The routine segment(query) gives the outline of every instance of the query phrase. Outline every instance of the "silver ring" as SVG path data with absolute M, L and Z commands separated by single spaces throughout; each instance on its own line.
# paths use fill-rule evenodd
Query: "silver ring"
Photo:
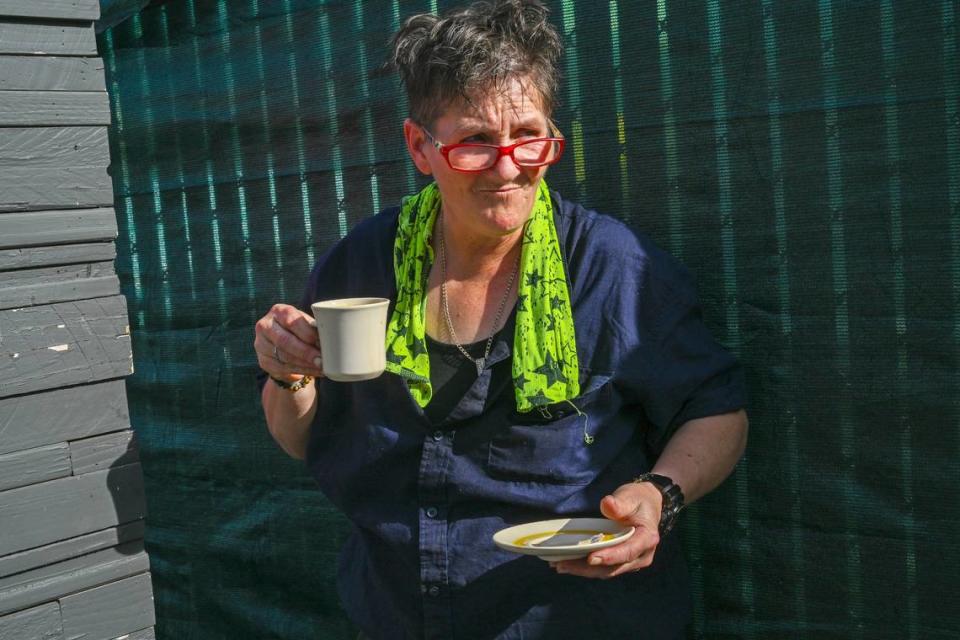
M 282 364 L 286 364 L 285 362 L 280 356 L 277 345 L 275 344 L 274 343 L 273 350 L 273 354 L 276 360 Z

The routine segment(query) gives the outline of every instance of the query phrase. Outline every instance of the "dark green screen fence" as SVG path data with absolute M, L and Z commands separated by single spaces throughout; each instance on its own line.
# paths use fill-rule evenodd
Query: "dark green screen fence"
M 551 7 L 568 44 L 558 121 L 569 141 L 567 157 L 549 175 L 563 194 L 640 226 L 687 264 L 697 277 L 707 321 L 718 337 L 743 360 L 750 384 L 752 431 L 747 456 L 728 483 L 682 516 L 697 611 L 691 636 L 710 638 L 960 638 L 960 500 L 953 488 L 960 476 L 960 111 L 957 2 L 935 0 L 554 0 Z M 99 35 L 113 107 L 112 168 L 120 230 L 118 267 L 130 305 L 136 374 L 128 380 L 132 422 L 140 438 L 149 509 L 147 540 L 154 573 L 159 637 L 166 639 L 353 638 L 332 586 L 337 550 L 349 526 L 318 493 L 300 465 L 285 458 L 266 433 L 254 384 L 253 322 L 274 302 L 297 300 L 312 261 L 355 223 L 424 183 L 404 154 L 400 127 L 406 106 L 393 77 L 378 72 L 391 33 L 409 13 L 447 7 L 451 2 L 294 0 L 176 1 L 151 3 Z

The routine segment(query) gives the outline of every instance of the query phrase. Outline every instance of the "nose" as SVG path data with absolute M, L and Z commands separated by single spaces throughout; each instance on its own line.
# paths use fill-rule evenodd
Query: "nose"
M 517 177 L 523 171 L 518 167 L 509 154 L 502 154 L 494 165 L 489 170 L 495 174 L 500 179 L 504 181 L 510 181 Z

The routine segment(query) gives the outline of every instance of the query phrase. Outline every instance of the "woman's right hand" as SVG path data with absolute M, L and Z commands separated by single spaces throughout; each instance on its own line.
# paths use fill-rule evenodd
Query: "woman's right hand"
M 293 306 L 284 304 L 276 304 L 255 324 L 255 339 L 254 346 L 260 367 L 270 375 L 281 380 L 293 382 L 305 375 L 319 377 L 323 375 L 321 355 L 316 325 L 314 318 Z

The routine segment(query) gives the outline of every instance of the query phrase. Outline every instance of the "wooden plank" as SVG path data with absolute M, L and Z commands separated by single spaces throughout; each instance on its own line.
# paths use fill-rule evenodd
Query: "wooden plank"
M 0 56 L 0 91 L 9 90 L 89 91 L 106 91 L 103 61 L 99 58 L 22 56 Z M 5 147 L 0 143 L 0 149 Z
M 70 442 L 69 447 L 73 475 L 77 475 L 130 464 L 139 461 L 139 448 L 132 429 Z
M 0 126 L 50 126 L 73 125 L 110 125 L 110 110 L 107 92 L 39 91 L 0 91 Z
M 116 378 L 132 373 L 132 357 L 125 297 L 115 296 L 42 306 L 0 310 L 0 334 L 4 339 L 0 361 L 0 398 L 39 390 Z
M 0 491 L 31 485 L 71 475 L 71 466 L 70 447 L 66 442 L 51 445 L 0 455 Z
M 120 379 L 96 384 L 46 390 L 42 392 L 0 399 L 0 454 L 127 429 L 130 424 L 124 380 Z M 0 346 L 0 359 L 7 357 L 4 349 Z
M 119 280 L 116 276 L 111 261 L 81 265 L 69 265 L 12 271 L 5 274 L 0 284 L 0 309 L 7 309 L 68 301 L 112 296 L 119 293 Z
M 70 265 L 13 271 L 5 273 L 0 284 L 0 309 L 7 309 L 76 300 L 111 296 L 119 293 L 119 280 L 115 274 L 112 262 L 103 262 L 83 265 Z
M 81 475 L 63 478 L 0 493 L 0 520 L 3 524 L 3 535 L 0 539 L 0 556 L 52 543 L 143 518 L 145 509 L 141 468 L 139 463 Z
M 0 578 L 56 563 L 128 542 L 144 539 L 145 525 L 144 520 L 136 520 L 119 526 L 72 538 L 40 547 L 0 557 Z
M 123 636 L 113 639 L 116 640 L 156 640 L 155 630 L 152 626 L 151 628 L 145 629 Z
M 0 16 L 13 16 L 37 18 L 80 20 L 97 20 L 100 16 L 99 1 L 94 0 L 0 0 Z
M 155 623 L 151 578 L 148 572 L 64 597 L 60 599 L 64 638 L 68 640 L 109 639 L 151 626 Z
M 136 541 L 87 555 L 0 579 L 0 614 L 27 608 L 81 590 L 147 571 L 149 567 L 148 557 L 143 551 L 143 541 Z
M 0 169 L 25 168 L 106 167 L 110 165 L 110 154 L 108 128 L 103 126 L 73 126 L 69 127 L 46 127 L 28 128 L 14 127 L 0 129 Z M 3 56 L 0 56 L 0 74 L 2 73 Z M 4 82 L 0 76 L 0 84 Z
M 108 206 L 113 203 L 112 182 L 106 167 L 86 167 L 36 168 L 0 168 L 0 212 L 9 211 L 22 211 L 76 207 L 89 207 Z
M 117 255 L 114 242 L 100 242 L 71 245 L 0 249 L 0 272 L 8 270 L 107 261 L 113 261 Z
M 58 602 L 53 602 L 0 617 L 0 638 L 7 640 L 60 640 L 63 636 L 60 606 Z
M 27 54 L 61 56 L 96 56 L 97 52 L 95 32 L 93 23 L 84 24 L 68 23 L 46 23 L 38 24 L 25 21 L 7 21 L 0 21 L 0 54 Z
M 112 240 L 117 237 L 117 224 L 114 210 L 110 207 L 78 210 L 58 210 L 29 213 L 12 213 L 0 215 L 0 248 L 20 248 L 32 246 L 46 246 Z

